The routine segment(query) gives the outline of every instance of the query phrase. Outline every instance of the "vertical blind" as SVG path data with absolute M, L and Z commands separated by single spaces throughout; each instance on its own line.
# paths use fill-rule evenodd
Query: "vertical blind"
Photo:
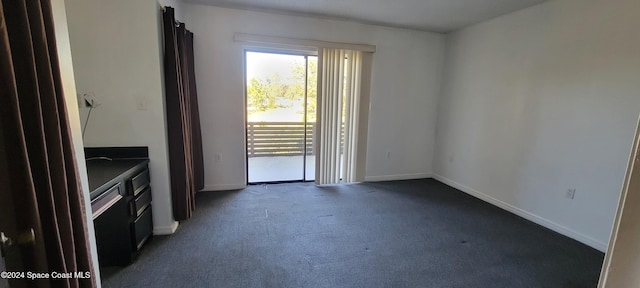
M 346 56 L 347 62 L 346 69 L 347 81 L 345 81 L 345 97 L 344 139 L 343 158 L 342 181 L 348 183 L 356 181 L 356 177 L 358 137 L 358 125 L 360 101 L 361 76 L 362 66 L 362 52 L 358 51 L 347 51 Z
M 319 54 L 320 70 L 318 82 L 318 113 L 317 117 L 318 133 L 318 152 L 316 164 L 316 185 L 329 184 L 354 182 L 356 173 L 357 139 L 362 63 L 362 51 L 328 48 L 322 48 Z M 340 137 L 344 132 L 344 138 Z

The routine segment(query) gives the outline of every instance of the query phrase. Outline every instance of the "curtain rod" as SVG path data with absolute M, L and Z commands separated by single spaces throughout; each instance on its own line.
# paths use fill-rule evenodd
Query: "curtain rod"
M 364 52 L 376 52 L 376 45 L 361 44 L 345 43 L 325 41 L 318 40 L 304 39 L 281 37 L 239 33 L 234 33 L 234 41 L 259 44 L 266 44 L 287 45 L 307 47 L 332 48 L 346 49 L 363 51 Z
M 187 25 L 183 22 L 177 21 L 179 20 L 174 20 L 174 22 L 176 25 L 185 24 L 185 26 Z M 164 12 L 165 12 L 167 7 L 173 8 L 174 7 L 166 6 L 161 6 L 161 10 Z

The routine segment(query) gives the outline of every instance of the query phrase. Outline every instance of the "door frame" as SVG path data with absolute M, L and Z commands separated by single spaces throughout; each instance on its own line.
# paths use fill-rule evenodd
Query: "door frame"
M 249 171 L 248 142 L 249 138 L 247 126 L 248 122 L 248 115 L 247 110 L 248 106 L 247 77 L 247 54 L 251 52 L 258 53 L 273 54 L 297 56 L 301 56 L 305 57 L 305 95 L 304 99 L 305 113 L 305 138 L 306 136 L 307 111 L 308 105 L 307 100 L 308 84 L 308 57 L 317 57 L 318 53 L 317 49 L 310 50 L 310 47 L 305 47 L 283 48 L 276 45 L 272 47 L 268 46 L 254 46 L 248 45 L 243 47 L 242 54 L 243 88 L 244 97 L 243 98 L 244 132 L 244 144 L 245 184 L 250 185 L 278 184 L 289 183 L 295 183 L 312 182 L 315 180 L 306 180 L 306 139 L 304 140 L 303 157 L 303 163 L 302 180 L 296 180 L 271 181 L 257 182 L 249 182 Z
M 625 178 L 623 185 L 615 218 L 614 223 L 609 242 L 607 251 L 602 265 L 598 287 L 601 288 L 607 287 L 610 280 L 609 277 L 610 268 L 612 268 L 612 264 L 618 259 L 614 257 L 616 250 L 616 246 L 621 227 L 622 222 L 630 217 L 635 219 L 634 215 L 625 215 L 625 208 L 627 208 L 627 200 L 631 195 L 636 197 L 640 190 L 632 190 L 632 180 L 637 182 L 640 177 L 640 118 L 636 127 L 636 131 Z M 632 251 L 629 255 L 637 255 L 637 252 L 640 251 L 640 243 L 634 247 L 636 251 Z M 630 203 L 630 205 L 636 204 L 638 203 Z

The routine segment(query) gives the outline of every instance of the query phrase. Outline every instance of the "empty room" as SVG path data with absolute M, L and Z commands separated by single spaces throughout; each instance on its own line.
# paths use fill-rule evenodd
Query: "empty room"
M 0 287 L 612 287 L 640 287 L 640 222 L 636 211 L 640 204 L 640 144 L 638 128 L 640 109 L 640 2 L 636 0 L 400 0 L 396 1 L 190 0 L 3 0 L 1 8 L 3 104 L 0 110 L 0 224 L 2 252 Z

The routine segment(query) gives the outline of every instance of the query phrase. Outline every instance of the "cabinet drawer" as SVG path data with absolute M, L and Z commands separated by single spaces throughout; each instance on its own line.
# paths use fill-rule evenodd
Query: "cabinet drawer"
M 131 178 L 130 183 L 130 193 L 135 196 L 139 194 L 141 192 L 148 186 L 149 186 L 150 180 L 149 171 L 150 170 L 146 169 L 137 175 Z
M 95 199 L 91 202 L 92 210 L 92 214 L 94 221 L 98 217 L 105 212 L 118 201 L 122 198 L 124 198 L 120 195 L 124 193 L 121 192 L 120 184 L 118 183 L 101 194 Z
M 134 237 L 135 237 L 134 241 L 135 241 L 134 245 L 138 251 L 150 236 L 151 236 L 153 227 L 152 220 L 152 207 L 150 204 L 135 221 L 132 225 Z
M 136 217 L 140 215 L 144 210 L 150 204 L 152 200 L 151 195 L 151 188 L 148 186 L 131 202 L 132 207 L 130 212 L 132 216 Z

